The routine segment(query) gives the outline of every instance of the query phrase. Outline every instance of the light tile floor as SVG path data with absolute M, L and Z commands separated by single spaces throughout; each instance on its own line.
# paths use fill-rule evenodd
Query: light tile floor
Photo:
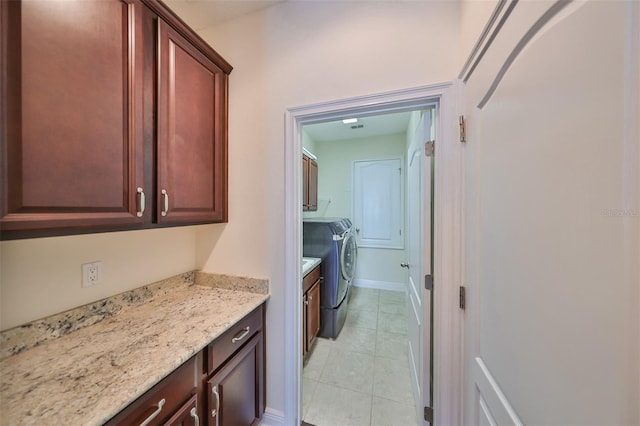
M 408 356 L 407 313 L 405 293 L 354 287 L 350 301 L 348 314 L 344 327 L 336 340 L 319 338 L 303 370 L 302 397 L 302 412 L 304 421 L 317 426 L 336 426 L 351 425 L 356 426 L 379 425 L 408 426 L 417 425 L 416 412 L 413 400 Z

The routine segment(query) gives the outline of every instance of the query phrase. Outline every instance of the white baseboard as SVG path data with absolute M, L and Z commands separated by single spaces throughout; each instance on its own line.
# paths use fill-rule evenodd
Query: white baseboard
M 286 422 L 285 421 L 285 417 L 284 412 L 270 408 L 271 407 L 266 407 L 263 417 L 260 422 L 260 426 L 285 426 Z
M 398 282 L 380 281 L 375 280 L 359 279 L 357 278 L 353 280 L 353 285 L 357 287 L 377 289 L 393 291 L 406 292 L 406 284 Z

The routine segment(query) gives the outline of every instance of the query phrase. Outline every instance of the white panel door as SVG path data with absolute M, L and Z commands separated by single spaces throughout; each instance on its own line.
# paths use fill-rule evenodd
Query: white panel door
M 409 358 L 417 417 L 420 425 L 423 421 L 423 407 L 432 406 L 430 385 L 431 381 L 431 293 L 425 289 L 425 274 L 431 274 L 431 174 L 432 158 L 425 155 L 425 141 L 431 138 L 431 111 L 425 112 L 415 112 L 410 123 L 415 126 L 411 131 L 407 155 L 407 259 L 406 266 L 409 270 L 408 303 L 407 302 L 408 316 Z
M 639 365 L 640 313 L 638 265 L 639 254 L 638 187 L 640 68 L 640 1 L 604 1 L 577 2 L 518 2 L 492 43 L 464 88 L 467 141 L 465 145 L 465 284 L 467 288 L 467 308 L 465 312 L 465 424 L 532 425 L 603 425 L 640 424 Z
M 354 161 L 353 168 L 353 213 L 354 223 L 357 233 L 357 243 L 359 247 L 390 248 L 404 249 L 403 232 L 402 179 L 402 164 L 400 158 L 374 160 Z

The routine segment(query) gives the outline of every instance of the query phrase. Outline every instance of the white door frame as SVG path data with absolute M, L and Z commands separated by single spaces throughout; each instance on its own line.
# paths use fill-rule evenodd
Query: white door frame
M 301 125 L 341 119 L 353 114 L 374 115 L 386 112 L 413 110 L 438 103 L 440 114 L 436 117 L 435 202 L 434 327 L 434 424 L 462 424 L 463 375 L 462 314 L 458 307 L 458 297 L 462 269 L 461 214 L 462 197 L 461 148 L 456 136 L 457 120 L 455 116 L 456 100 L 454 83 L 444 83 L 287 109 L 285 117 L 285 247 L 284 255 L 285 281 L 285 359 L 279 363 L 285 367 L 285 410 L 283 424 L 294 425 L 301 423 L 301 392 L 302 360 L 300 355 L 302 314 L 300 301 L 302 297 L 302 275 L 300 261 L 302 257 L 302 165 L 300 160 L 302 156 Z

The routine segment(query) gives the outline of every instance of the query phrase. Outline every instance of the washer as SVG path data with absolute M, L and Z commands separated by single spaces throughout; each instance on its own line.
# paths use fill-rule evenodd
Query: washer
M 348 297 L 355 270 L 357 255 L 357 248 L 351 222 L 348 218 L 314 218 L 303 220 L 303 256 L 308 257 L 316 257 L 322 259 L 320 270 L 323 280 L 321 284 L 321 301 L 320 336 L 335 339 L 341 330 L 347 315 Z

